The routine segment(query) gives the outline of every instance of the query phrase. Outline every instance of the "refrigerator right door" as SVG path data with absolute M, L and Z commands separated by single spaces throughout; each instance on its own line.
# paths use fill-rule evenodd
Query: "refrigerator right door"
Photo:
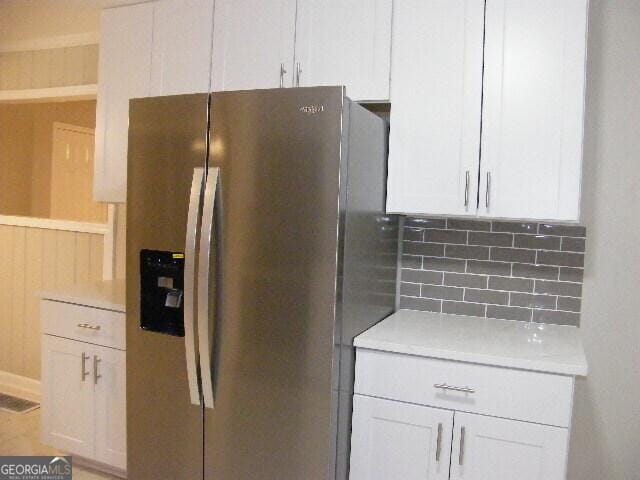
M 327 480 L 334 472 L 336 402 L 333 396 L 334 339 L 336 316 L 341 201 L 341 151 L 343 88 L 334 87 L 213 93 L 211 102 L 212 134 L 209 168 L 219 168 L 218 196 L 215 210 L 217 219 L 212 242 L 217 253 L 211 265 L 212 349 L 213 408 L 205 408 L 205 480 Z

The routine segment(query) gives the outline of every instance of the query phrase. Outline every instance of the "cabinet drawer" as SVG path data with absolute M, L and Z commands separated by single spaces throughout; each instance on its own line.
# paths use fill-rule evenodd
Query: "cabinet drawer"
M 43 333 L 82 341 L 123 350 L 125 349 L 125 313 L 53 301 L 43 300 L 41 304 L 41 313 Z
M 568 427 L 570 422 L 574 381 L 572 377 L 443 360 L 362 349 L 358 349 L 356 362 L 355 393 L 365 395 L 460 411 L 514 419 L 564 427 Z M 470 388 L 472 392 L 457 391 L 435 387 L 444 384 L 453 387 Z

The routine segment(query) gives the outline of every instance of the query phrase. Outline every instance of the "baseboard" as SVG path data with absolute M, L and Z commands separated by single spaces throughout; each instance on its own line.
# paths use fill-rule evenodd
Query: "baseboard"
M 102 463 L 79 456 L 71 454 L 73 464 L 82 467 L 88 468 L 92 470 L 96 470 L 114 476 L 124 479 L 128 478 L 126 470 L 122 470 Z
M 26 399 L 39 402 L 41 401 L 41 384 L 39 380 L 21 376 L 5 371 L 0 371 L 0 392 L 19 396 Z

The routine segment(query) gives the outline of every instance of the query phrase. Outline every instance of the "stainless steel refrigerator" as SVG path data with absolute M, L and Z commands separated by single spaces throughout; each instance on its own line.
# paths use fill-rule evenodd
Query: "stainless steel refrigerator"
M 354 358 L 352 338 L 390 314 L 394 309 L 398 239 L 397 218 L 385 215 L 387 128 L 383 120 L 347 98 L 342 87 L 319 87 L 186 95 L 132 100 L 130 105 L 127 212 L 127 410 L 128 478 L 132 480 L 317 480 L 347 479 Z

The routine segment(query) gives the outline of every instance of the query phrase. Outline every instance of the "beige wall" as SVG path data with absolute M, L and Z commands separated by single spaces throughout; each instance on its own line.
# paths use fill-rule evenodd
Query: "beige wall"
M 95 101 L 85 101 L 18 105 L 0 104 L 0 168 L 2 172 L 0 179 L 0 214 L 11 215 L 25 215 L 45 218 L 49 216 L 50 200 L 51 164 L 53 123 L 57 121 L 95 129 Z
M 65 35 L 95 32 L 99 30 L 99 11 L 96 7 L 95 1 L 79 0 L 1 0 L 0 5 L 0 48 L 6 43 Z
M 0 105 L 0 173 L 0 214 L 17 215 L 27 215 L 30 210 L 30 198 L 31 154 L 32 111 L 15 105 Z
M 581 327 L 590 368 L 588 379 L 577 382 L 569 472 L 569 480 L 640 480 L 640 216 L 637 209 L 640 204 L 640 2 L 636 0 L 591 0 L 585 158 L 585 182 L 583 215 L 588 231 L 585 278 Z

